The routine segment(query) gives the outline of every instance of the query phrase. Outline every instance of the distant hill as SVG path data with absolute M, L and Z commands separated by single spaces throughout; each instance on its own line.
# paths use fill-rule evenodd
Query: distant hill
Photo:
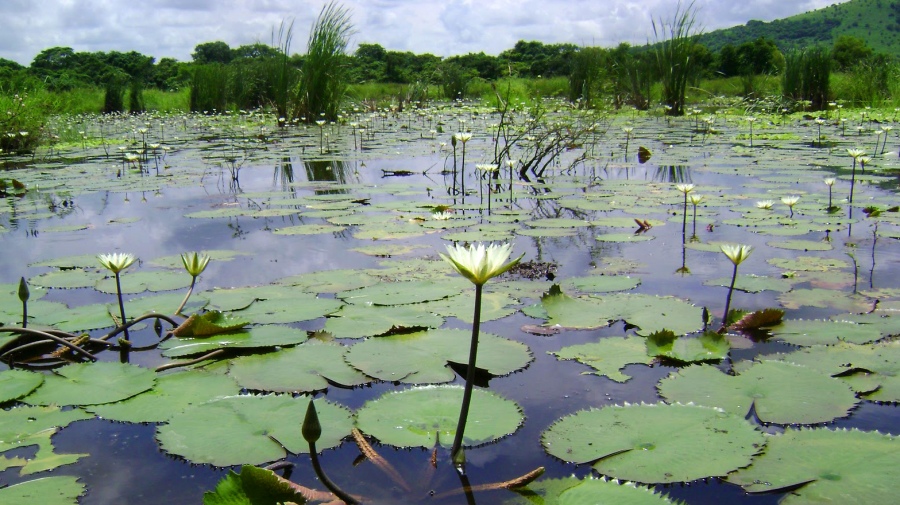
M 862 39 L 877 53 L 884 53 L 900 58 L 900 0 L 852 0 L 845 3 L 833 5 L 820 9 L 778 20 L 767 22 L 752 20 L 745 25 L 712 31 L 701 35 L 698 41 L 714 52 L 729 43 L 735 46 L 762 37 L 772 38 L 782 51 L 822 44 L 830 47 L 839 35 L 849 35 Z

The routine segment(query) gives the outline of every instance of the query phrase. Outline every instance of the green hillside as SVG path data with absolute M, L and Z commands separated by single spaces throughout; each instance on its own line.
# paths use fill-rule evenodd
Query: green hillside
M 782 51 L 819 44 L 830 46 L 839 35 L 850 35 L 864 40 L 875 52 L 900 57 L 900 0 L 852 0 L 848 2 L 769 22 L 751 20 L 745 25 L 712 31 L 701 35 L 699 41 L 713 51 L 717 51 L 726 44 L 736 45 L 762 37 L 773 39 Z

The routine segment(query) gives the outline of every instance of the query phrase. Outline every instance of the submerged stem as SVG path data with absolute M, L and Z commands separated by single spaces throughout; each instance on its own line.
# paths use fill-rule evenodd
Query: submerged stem
M 124 306 L 122 295 L 122 291 L 120 281 L 120 273 L 116 271 L 115 275 L 117 291 L 121 320 L 121 325 L 125 326 L 127 323 Z M 127 327 L 125 327 L 124 331 L 124 338 L 129 341 L 129 335 Z
M 453 444 L 451 450 L 451 458 L 456 466 L 461 468 L 463 461 L 461 454 L 463 437 L 470 405 L 475 376 L 478 340 L 480 325 L 482 293 L 483 288 L 483 284 L 475 284 L 475 302 L 469 358 L 463 398 L 460 414 Z
M 733 292 L 737 274 L 738 266 L 739 265 L 735 264 L 731 281 L 728 294 L 726 299 L 726 303 L 725 310 L 723 316 L 722 327 L 723 331 L 727 325 L 728 312 L 729 312 L 732 295 Z

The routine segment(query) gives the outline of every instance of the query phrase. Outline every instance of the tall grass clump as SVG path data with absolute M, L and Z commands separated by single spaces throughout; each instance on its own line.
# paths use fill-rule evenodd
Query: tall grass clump
M 124 96 L 126 87 L 124 82 L 119 76 L 110 77 L 105 86 L 103 113 L 119 113 L 124 112 L 125 108 Z
M 266 58 L 262 63 L 263 74 L 265 78 L 265 95 L 279 117 L 293 117 L 294 109 L 292 94 L 300 80 L 300 72 L 291 65 L 290 48 L 293 37 L 293 22 L 287 25 L 283 20 L 276 35 L 273 28 L 272 41 L 272 46 L 277 48 L 278 52 L 276 56 Z
M 466 97 L 468 93 L 468 88 L 473 75 L 461 66 L 453 62 L 445 63 L 440 66 L 437 76 L 438 83 L 442 91 L 443 97 L 452 100 L 462 99 Z
M 0 116 L 0 152 L 5 153 L 21 153 L 33 151 L 40 142 L 43 128 L 48 118 L 44 107 L 39 106 L 36 101 L 23 92 L 22 94 L 15 93 L 11 95 L 0 93 L 0 111 L 4 111 Z
M 307 47 L 307 52 L 299 82 L 298 115 L 310 122 L 320 119 L 335 120 L 345 97 L 350 78 L 350 69 L 346 49 L 353 31 L 353 26 L 347 9 L 330 2 L 323 7 L 311 30 Z
M 585 108 L 594 108 L 594 101 L 602 94 L 602 84 L 606 58 L 605 52 L 602 48 L 594 47 L 583 47 L 573 55 L 572 70 L 569 77 L 569 88 L 568 97 L 571 102 L 576 103 Z
M 782 77 L 782 90 L 784 98 L 796 102 L 808 102 L 810 110 L 825 110 L 829 101 L 832 58 L 830 52 L 827 48 L 818 46 L 799 51 L 792 51 L 785 56 L 785 67 Z
M 140 79 L 133 79 L 130 84 L 128 96 L 129 100 L 129 112 L 132 114 L 137 114 L 145 112 L 146 108 L 144 98 L 144 86 Z
M 649 110 L 650 99 L 654 77 L 655 59 L 650 53 L 633 54 L 627 44 L 620 44 L 620 46 L 610 51 L 610 89 L 614 108 L 619 109 L 625 105 L 629 105 L 640 110 Z
M 181 90 L 173 91 L 165 91 L 151 88 L 144 91 L 144 101 L 147 110 L 162 112 L 185 112 L 189 111 L 190 99 L 190 90 L 186 88 Z
M 229 74 L 228 68 L 221 64 L 205 64 L 196 66 L 193 70 L 189 99 L 190 110 L 194 112 L 209 112 L 226 110 L 227 102 Z
M 854 64 L 846 73 L 836 73 L 832 75 L 831 86 L 834 96 L 840 97 L 843 101 L 859 107 L 867 106 L 878 107 L 884 104 L 885 100 L 891 98 L 890 91 L 890 82 L 894 77 L 896 70 L 895 65 L 886 59 L 876 58 L 870 58 Z
M 657 73 L 662 85 L 662 99 L 667 108 L 667 115 L 679 116 L 684 114 L 684 105 L 687 83 L 695 74 L 696 61 L 691 58 L 695 37 L 701 31 L 696 26 L 696 11 L 692 2 L 684 9 L 679 2 L 671 21 L 667 22 L 663 20 L 653 21 L 652 25 L 655 41 L 653 51 L 655 59 Z

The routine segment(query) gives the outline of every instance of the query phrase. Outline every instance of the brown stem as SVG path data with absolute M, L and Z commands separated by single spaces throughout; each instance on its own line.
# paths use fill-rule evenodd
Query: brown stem
M 49 333 L 32 329 L 11 327 L 0 327 L 0 333 L 16 333 L 22 336 L 34 336 L 53 341 L 68 348 L 74 352 L 83 356 L 93 361 L 97 361 L 97 358 L 92 354 L 78 346 L 70 342 L 65 339 Z M 11 352 L 17 349 L 13 349 L 4 354 L 4 356 L 10 352 Z
M 374 450 L 364 437 L 361 431 L 354 427 L 352 430 L 352 435 L 362 454 L 374 464 L 378 468 L 406 491 L 411 493 L 411 488 L 395 468 Z
M 225 349 L 217 349 L 207 354 L 192 360 L 180 362 L 175 362 L 162 365 L 156 368 L 155 371 L 159 372 L 170 369 L 175 368 L 192 365 L 207 360 L 217 357 L 225 353 Z

